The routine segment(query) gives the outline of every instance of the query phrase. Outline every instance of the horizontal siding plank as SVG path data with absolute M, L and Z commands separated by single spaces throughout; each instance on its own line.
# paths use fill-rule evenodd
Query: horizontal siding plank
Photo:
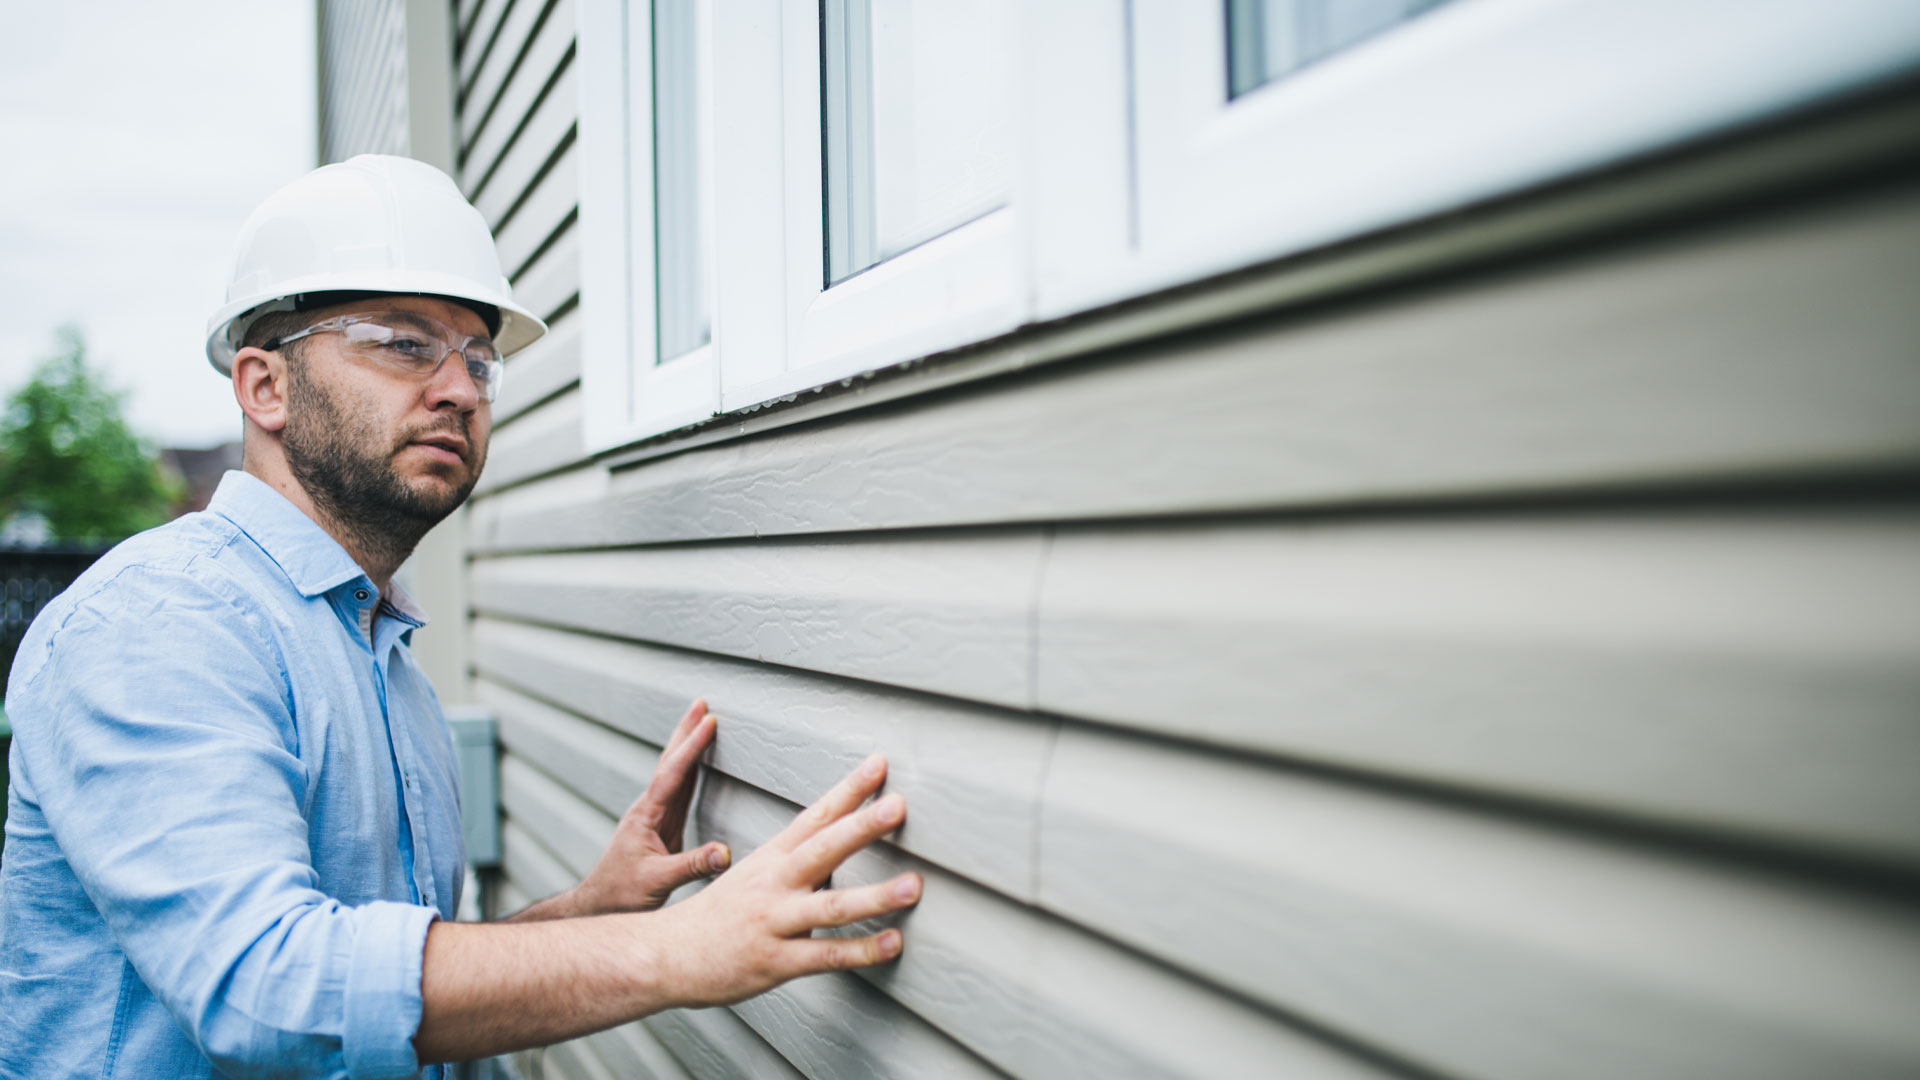
M 544 704 L 483 677 L 475 682 L 475 699 L 495 712 L 501 743 L 514 758 L 532 764 L 610 816 L 618 818 L 644 790 L 658 761 L 658 750 L 632 738 Z
M 584 456 L 581 427 L 582 404 L 580 392 L 575 389 L 521 414 L 494 432 L 489 449 L 488 465 L 474 491 L 482 494 L 536 476 L 566 468 Z
M 580 234 L 577 222 L 566 228 L 547 251 L 513 283 L 514 296 L 524 306 L 552 325 L 558 312 L 576 299 L 580 285 Z M 578 378 L 578 362 L 573 363 L 573 380 Z
M 1619 1077 L 1895 1077 L 1920 1071 L 1920 1030 L 1912 1022 L 1920 991 L 1920 921 L 1902 904 L 1427 801 L 1387 794 L 1094 729 L 1066 727 L 1058 741 L 1048 777 L 1040 865 L 1042 905 L 1264 1001 L 1447 1075 L 1537 1080 Z
M 899 921 L 907 936 L 901 960 L 866 974 L 873 985 L 1011 1075 L 1054 1078 L 1272 1077 L 1381 1077 L 1381 1072 L 1289 1027 L 1276 1019 L 1024 905 L 1016 904 L 884 844 L 852 857 L 833 877 L 838 888 L 876 882 L 908 869 L 921 873 L 927 883 L 919 906 Z M 783 827 L 798 807 L 735 780 L 711 777 L 693 816 L 697 839 L 727 841 L 742 857 Z M 868 923 L 851 932 L 872 933 L 878 926 Z
M 496 223 L 504 205 L 491 210 L 481 204 L 482 198 L 493 191 L 503 156 L 517 149 L 524 140 L 545 145 L 541 160 L 558 143 L 560 136 L 578 116 L 578 90 L 574 83 L 573 50 L 574 23 L 570 15 L 566 19 L 550 18 L 527 52 L 521 68 L 496 107 L 496 115 L 466 150 L 461 170 L 461 187 L 490 224 Z M 525 186 L 524 173 L 514 188 Z
M 577 94 L 569 71 L 560 76 L 560 82 L 526 121 L 489 174 L 481 174 L 486 182 L 470 200 L 494 231 L 498 231 L 503 221 L 561 145 L 572 138 L 578 114 Z M 516 114 L 504 114 L 498 118 L 501 130 L 512 130 L 522 119 Z
M 525 909 L 535 901 L 517 882 L 502 875 L 492 887 L 491 894 L 492 909 L 488 916 L 489 920 L 500 920 Z
M 647 1028 L 637 1023 L 631 1023 L 588 1036 L 584 1039 L 615 1075 L 622 1078 L 641 1078 L 645 1080 L 692 1080 L 690 1074 Z
M 501 807 L 508 817 L 544 844 L 575 879 L 585 878 L 611 840 L 615 825 L 613 818 L 529 763 L 509 753 L 500 760 Z
M 1920 198 L 1903 193 L 1523 270 L 1118 350 L 1094 364 L 1069 364 L 650 461 L 618 475 L 607 497 L 531 515 L 477 519 L 474 543 L 493 551 L 904 527 L 1226 511 L 1899 469 L 1920 466 L 1920 369 L 1912 360 L 1920 316 L 1907 283 L 1920 278 Z
M 567 10 L 558 14 L 570 16 L 570 4 L 564 0 L 515 0 L 501 18 L 493 46 L 480 61 L 470 78 L 464 82 L 458 112 L 458 125 L 461 145 L 472 145 L 483 125 L 501 121 L 502 117 L 489 114 L 490 107 L 498 95 L 549 6 L 565 6 Z
M 658 548 L 637 551 L 482 560 L 473 565 L 473 594 L 479 611 L 953 695 L 981 702 L 1022 707 L 1029 702 L 1029 610 L 1043 539 L 1038 533 L 912 537 L 820 543 L 779 542 Z
M 511 277 L 524 276 L 533 269 L 526 263 L 559 229 L 578 204 L 577 168 L 579 159 L 578 146 L 569 146 L 557 159 L 550 170 L 539 179 L 529 195 L 504 225 L 495 230 L 496 247 L 503 267 Z
M 600 1059 L 596 1052 L 585 1040 L 581 1039 L 544 1047 L 540 1053 L 542 1080 L 620 1080 Z
M 484 677 L 476 693 L 499 713 L 503 741 L 556 776 L 581 778 L 572 785 L 614 814 L 637 793 L 653 766 L 622 762 L 602 729 L 566 734 L 589 724 L 499 685 L 507 683 L 654 744 L 664 740 L 690 700 L 704 696 L 719 723 L 716 742 L 705 758 L 710 767 L 799 804 L 810 804 L 875 749 L 889 755 L 888 790 L 904 793 L 913 809 L 912 821 L 897 834 L 896 843 L 916 855 L 1021 900 L 1035 899 L 1031 859 L 1036 837 L 1032 809 L 1038 801 L 1052 725 L 1028 716 L 820 678 L 755 664 L 584 636 L 483 618 L 473 624 L 473 656 Z M 541 756 L 534 731 L 564 750 Z
M 553 326 L 549 335 L 506 361 L 507 370 L 500 397 L 493 404 L 493 420 L 498 424 L 518 416 L 534 405 L 577 383 L 580 369 L 581 320 L 568 316 Z M 527 291 L 516 287 L 516 295 Z
M 803 1075 L 728 1008 L 694 1010 L 670 1010 L 647 1017 L 641 1021 L 697 1080 L 801 1080 Z
M 483 0 L 477 5 L 478 11 L 463 16 L 462 22 L 467 28 L 464 33 L 458 68 L 460 82 L 463 89 L 470 84 L 481 62 L 488 43 L 514 0 Z M 538 6 L 539 0 L 520 0 L 525 6 Z
M 1920 868 L 1920 557 L 1920 511 L 1895 507 L 1516 515 L 1330 524 L 1063 531 L 1054 541 L 1038 609 L 1038 703 L 1046 710 L 1225 745 L 1429 781 L 1564 802 L 1665 825 L 1672 823 Z
M 519 822 L 509 819 L 502 822 L 502 865 L 507 876 L 525 894 L 540 899 L 551 897 L 572 888 L 582 876 L 567 868 L 535 835 Z

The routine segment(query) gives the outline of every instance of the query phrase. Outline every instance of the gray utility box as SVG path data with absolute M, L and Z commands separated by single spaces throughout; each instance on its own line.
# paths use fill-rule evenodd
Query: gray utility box
M 479 706 L 452 706 L 444 711 L 453 737 L 458 771 L 464 835 L 468 863 L 477 868 L 497 867 L 500 860 L 500 814 L 495 721 L 490 710 Z

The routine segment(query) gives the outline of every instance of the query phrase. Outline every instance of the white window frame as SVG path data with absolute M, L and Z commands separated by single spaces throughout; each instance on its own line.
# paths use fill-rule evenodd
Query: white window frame
M 726 338 L 746 332 L 763 338 L 768 324 L 780 326 L 776 349 L 730 350 L 722 371 L 722 408 L 732 412 L 876 369 L 982 340 L 1012 330 L 1027 318 L 1020 192 L 1013 192 L 1007 205 L 834 284 L 825 287 L 819 0 L 727 0 L 719 9 L 715 38 L 723 50 L 730 74 L 758 80 L 777 106 L 779 140 L 756 149 L 745 142 L 765 135 L 766 108 L 753 106 L 742 86 L 731 104 L 715 100 L 721 140 L 735 144 L 717 152 L 717 169 L 779 176 L 779 191 L 734 173 L 721 181 L 721 294 L 736 302 L 718 304 Z M 780 207 L 782 250 L 724 224 L 736 212 L 764 222 L 775 199 Z M 769 50 L 776 54 L 777 83 L 762 66 Z M 777 298 L 768 286 L 777 278 Z
M 1037 4 L 1033 53 L 1061 60 L 1034 94 L 1028 136 L 1036 318 L 1052 318 L 1404 224 L 1731 127 L 1912 69 L 1920 52 L 1920 7 L 1905 0 L 1777 0 L 1763 5 L 1734 0 L 1458 0 L 1229 101 L 1224 3 L 1183 0 L 1132 0 L 1123 4 Z M 1393 137 L 1354 137 L 1354 131 L 1386 132 Z
M 577 4 L 577 63 L 581 64 L 578 142 L 581 156 L 580 189 L 583 426 L 587 448 L 600 451 L 708 419 L 720 410 L 720 354 L 716 251 L 706 267 L 713 325 L 709 343 L 664 361 L 658 356 L 654 184 L 654 135 L 652 5 L 646 0 L 584 0 Z M 712 141 L 708 140 L 704 210 L 714 213 Z M 711 7 L 699 0 L 700 18 L 710 20 Z M 711 26 L 703 29 L 702 39 L 711 42 Z M 704 77 L 714 71 L 710 54 Z

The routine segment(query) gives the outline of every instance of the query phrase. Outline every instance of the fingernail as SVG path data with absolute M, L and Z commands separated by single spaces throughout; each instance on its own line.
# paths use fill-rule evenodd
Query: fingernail
M 711 869 L 717 872 L 726 869 L 730 860 L 730 851 L 723 845 L 715 848 L 710 852 L 708 861 Z
M 884 797 L 875 804 L 873 810 L 874 819 L 880 823 L 891 824 L 899 821 L 904 815 L 904 799 L 896 794 Z
M 893 956 L 899 952 L 902 944 L 902 935 L 896 930 L 888 930 L 879 935 L 878 943 L 881 953 L 886 956 Z
M 860 773 L 863 777 L 872 778 L 880 775 L 884 767 L 884 755 L 876 753 L 866 758 L 860 767 Z
M 895 883 L 893 890 L 895 897 L 902 901 L 912 901 L 919 892 L 920 884 L 918 880 L 909 877 L 902 879 Z

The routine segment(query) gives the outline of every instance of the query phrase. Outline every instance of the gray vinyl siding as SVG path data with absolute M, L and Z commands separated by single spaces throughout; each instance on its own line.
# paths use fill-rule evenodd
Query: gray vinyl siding
M 504 867 L 489 889 L 497 913 L 567 887 L 589 869 L 688 700 L 705 696 L 722 721 L 689 840 L 725 839 L 742 856 L 873 748 L 886 751 L 912 814 L 896 841 L 854 858 L 836 885 L 917 869 L 928 882 L 901 961 L 887 970 L 807 979 L 733 1008 L 667 1013 L 541 1054 L 545 1076 L 843 1077 L 1894 1077 L 1920 1068 L 1920 521 L 1920 183 L 1910 163 L 1871 182 L 1806 185 L 1686 220 L 1655 221 L 1329 296 L 1098 342 L 1043 364 L 833 411 L 665 438 L 626 460 L 589 458 L 581 436 L 572 0 L 461 0 L 452 7 L 458 179 L 493 227 L 520 298 L 553 321 L 552 335 L 510 361 L 488 468 L 468 519 L 472 692 L 500 721 Z M 361 83 L 333 75 L 328 99 L 354 100 Z

